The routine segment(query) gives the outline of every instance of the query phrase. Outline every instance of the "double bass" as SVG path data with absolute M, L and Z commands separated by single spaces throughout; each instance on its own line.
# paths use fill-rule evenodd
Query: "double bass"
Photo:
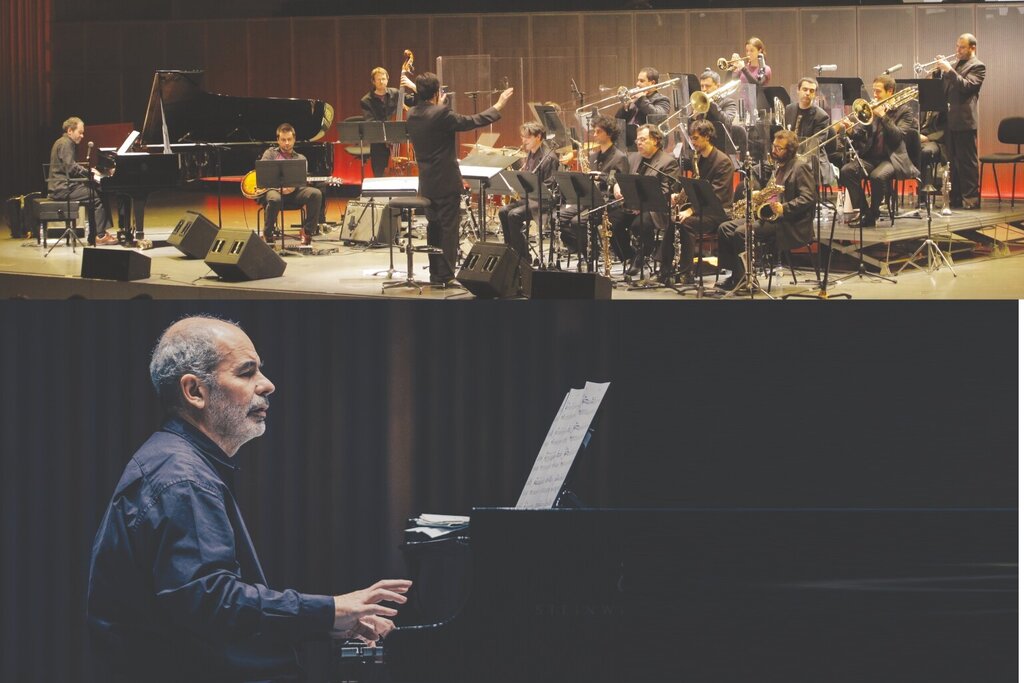
M 414 159 L 414 152 L 410 142 L 392 144 L 391 154 L 386 174 L 392 176 L 399 176 L 416 175 L 416 163 Z M 396 122 L 405 120 L 405 100 L 401 78 L 407 77 L 412 80 L 414 73 L 414 55 L 411 50 L 405 49 L 403 55 L 405 59 L 402 66 L 399 87 L 399 97 L 395 117 Z

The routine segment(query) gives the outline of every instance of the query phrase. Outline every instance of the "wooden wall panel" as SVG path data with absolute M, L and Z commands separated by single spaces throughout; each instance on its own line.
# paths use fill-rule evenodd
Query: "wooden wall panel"
M 852 8 L 832 9 L 817 9 L 800 10 L 800 30 L 804 63 L 809 67 L 821 64 L 836 64 L 839 70 L 835 72 L 821 74 L 826 77 L 837 76 L 859 76 L 858 63 L 858 53 L 857 10 Z
M 897 64 L 903 64 L 903 68 L 892 75 L 897 78 L 912 78 L 912 65 L 915 60 L 915 48 L 913 38 L 915 31 L 915 9 L 911 7 L 884 8 L 874 7 L 866 7 L 859 10 L 860 36 L 859 46 L 860 54 L 860 73 L 866 84 L 870 88 L 870 81 L 884 70 Z
M 337 56 L 338 62 L 337 71 L 339 79 L 337 101 L 333 103 L 335 110 L 335 120 L 339 122 L 350 116 L 361 115 L 359 99 L 370 90 L 370 73 L 377 65 L 388 69 L 392 87 L 396 87 L 401 65 L 401 53 L 390 55 L 384 61 L 382 47 L 382 20 L 378 18 L 339 18 L 336 25 Z M 427 61 L 414 51 L 417 71 L 427 70 Z
M 999 120 L 1011 116 L 1024 116 L 1024 90 L 1020 83 L 1020 46 L 1024 44 L 1024 7 L 979 6 L 975 7 L 979 58 L 986 64 L 987 72 L 979 98 L 979 146 L 982 154 L 999 151 L 1016 152 L 1016 147 L 999 143 L 997 135 Z M 1008 171 L 1001 175 L 1000 188 L 1005 197 L 1008 193 L 1012 177 Z M 1018 168 L 1017 179 L 1018 202 L 1024 194 L 1024 174 Z M 984 174 L 988 179 L 985 190 L 994 189 L 991 173 L 986 169 Z
M 766 44 L 766 63 L 772 68 L 772 78 L 768 85 L 786 88 L 789 93 L 795 86 L 797 79 L 809 71 L 809 65 L 803 61 L 800 48 L 799 15 L 798 10 L 788 9 L 777 9 L 773 10 L 749 10 L 743 13 L 746 37 L 757 36 Z
M 975 33 L 975 15 L 974 8 L 970 6 L 965 7 L 944 4 L 918 7 L 916 13 L 916 57 L 913 62 L 924 63 L 929 62 L 937 55 L 949 55 L 955 51 L 955 42 L 959 35 L 966 32 Z
M 636 16 L 634 23 L 635 41 L 635 59 L 626 84 L 633 86 L 638 70 L 644 66 L 652 66 L 662 72 L 690 72 L 696 67 L 692 62 L 688 37 L 690 28 L 690 12 L 661 12 Z
M 481 18 L 477 16 L 455 16 L 448 15 L 431 18 L 430 23 L 430 34 L 432 48 L 436 55 L 467 55 L 484 54 L 480 44 L 480 28 Z
M 581 37 L 580 16 L 573 14 L 539 14 L 531 16 L 530 52 L 528 56 L 527 87 L 530 101 L 562 101 L 570 98 L 570 78 L 580 79 L 581 75 L 580 46 Z
M 205 87 L 209 92 L 238 96 L 246 96 L 250 95 L 249 88 L 248 33 L 240 22 L 218 20 L 210 22 L 206 50 L 206 68 L 204 78 Z
M 742 56 L 744 43 L 746 37 L 743 32 L 740 13 L 734 9 L 725 11 L 699 11 L 690 13 L 690 67 L 685 71 L 698 74 L 707 67 L 715 69 L 718 58 L 723 57 L 727 59 L 735 52 Z M 723 79 L 727 79 L 728 75 L 723 75 Z
M 121 72 L 123 76 L 122 97 L 122 117 L 118 121 L 132 121 L 138 126 L 142 125 L 149 96 L 154 72 L 165 67 L 164 53 L 167 29 L 166 25 L 141 22 L 128 25 L 112 26 L 107 38 L 113 35 L 121 35 L 119 42 L 121 46 Z
M 294 86 L 291 91 L 282 94 L 289 97 L 322 99 L 335 106 L 338 101 L 338 79 L 336 30 L 333 19 L 325 18 L 305 19 L 297 18 L 292 20 L 293 32 L 297 39 L 293 46 L 292 71 L 292 82 Z
M 634 87 L 636 72 L 634 68 L 634 29 L 633 16 L 627 12 L 613 14 L 587 14 L 583 18 L 582 51 L 583 55 L 582 74 L 576 77 L 578 86 L 592 98 L 596 98 L 613 94 L 612 92 L 600 93 L 599 86 L 604 85 L 613 89 L 619 86 Z M 616 108 L 610 108 L 608 112 L 614 112 Z
M 515 90 L 514 98 L 506 105 L 502 119 L 491 127 L 492 131 L 500 134 L 498 145 L 519 146 L 518 127 L 530 115 L 526 106 L 528 99 L 529 66 L 527 62 L 530 18 L 525 15 L 484 15 L 481 22 L 481 52 L 493 55 L 492 70 L 500 78 L 507 76 Z
M 181 21 L 167 24 L 164 49 L 163 68 L 181 70 L 205 69 L 207 65 L 206 51 L 210 22 L 200 21 Z
M 274 20 L 249 20 L 245 25 L 248 42 L 246 51 L 247 57 L 247 95 L 254 97 L 287 97 L 293 91 L 292 68 L 293 41 L 300 37 L 294 34 L 292 21 L 276 19 Z

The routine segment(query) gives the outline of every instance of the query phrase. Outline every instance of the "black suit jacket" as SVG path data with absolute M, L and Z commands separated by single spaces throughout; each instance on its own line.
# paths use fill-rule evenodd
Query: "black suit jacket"
M 795 158 L 790 165 L 778 168 L 775 180 L 785 188 L 782 200 L 783 214 L 778 221 L 776 238 L 779 250 L 787 250 L 809 242 L 813 237 L 813 221 L 815 197 L 815 182 L 811 164 L 808 159 Z
M 978 130 L 978 99 L 981 87 L 986 74 L 986 66 L 975 56 L 967 60 L 958 62 L 952 71 L 944 73 L 937 71 L 932 73 L 940 75 L 949 107 L 948 116 L 948 128 L 953 131 Z
M 676 183 L 675 179 L 678 175 L 678 163 L 672 155 L 663 150 L 659 150 L 649 159 L 645 159 L 638 151 L 628 154 L 629 170 L 631 174 L 658 177 L 662 192 L 668 198 L 675 188 Z M 658 228 L 663 229 L 668 223 L 668 215 L 648 211 L 644 221 L 652 221 Z
M 918 170 L 908 154 L 906 140 L 912 135 L 916 141 L 918 134 L 917 118 L 906 104 L 889 111 L 884 117 L 875 117 L 870 125 L 857 127 L 851 137 L 859 153 L 863 157 L 876 163 L 881 160 L 870 158 L 869 153 L 874 135 L 883 135 L 885 153 L 895 169 L 898 177 L 909 178 L 918 176 Z
M 420 103 L 410 110 L 407 124 L 409 135 L 415 151 L 419 170 L 419 193 L 426 198 L 438 198 L 462 192 L 462 178 L 457 161 L 456 150 L 456 133 L 482 127 L 500 119 L 502 114 L 496 109 L 491 107 L 474 116 L 465 116 L 454 113 L 448 106 L 429 103 Z
M 621 107 L 615 114 L 616 118 L 624 119 L 629 123 L 640 125 L 647 124 L 651 117 L 655 117 L 658 123 L 662 118 L 668 116 L 671 109 L 671 104 L 668 97 L 656 91 L 638 99 L 634 107 Z
M 784 114 L 786 130 L 794 130 L 800 138 L 808 137 L 822 130 L 830 124 L 830 117 L 824 110 L 814 104 L 805 113 L 800 125 L 803 130 L 795 130 L 796 120 L 799 108 L 799 104 L 795 101 L 786 106 Z

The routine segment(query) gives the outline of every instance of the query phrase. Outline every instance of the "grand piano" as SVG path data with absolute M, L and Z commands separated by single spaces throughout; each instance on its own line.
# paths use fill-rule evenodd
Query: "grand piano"
M 629 509 L 519 510 L 473 509 L 468 533 L 404 546 L 416 582 L 397 628 L 377 648 L 326 640 L 306 645 L 303 670 L 305 681 L 387 681 L 391 683 L 506 683 L 737 682 L 834 683 L 1017 680 L 1017 511 L 1005 509 Z
M 285 121 L 295 126 L 297 143 L 294 148 L 308 158 L 310 175 L 328 176 L 332 173 L 334 156 L 332 144 L 321 141 L 331 127 L 334 114 L 332 106 L 326 102 L 312 99 L 240 97 L 207 92 L 202 86 L 203 71 L 162 70 L 155 72 L 141 133 L 126 152 L 101 147 L 97 167 L 101 173 L 117 172 L 101 179 L 101 190 L 129 198 L 132 216 L 120 211 L 120 232 L 123 241 L 129 243 L 144 236 L 145 204 L 150 192 L 190 185 L 199 180 L 242 175 L 253 169 L 255 161 L 269 145 L 276 144 L 276 127 Z

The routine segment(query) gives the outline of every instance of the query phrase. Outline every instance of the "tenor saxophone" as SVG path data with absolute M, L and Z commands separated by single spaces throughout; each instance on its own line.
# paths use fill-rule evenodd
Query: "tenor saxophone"
M 755 191 L 751 194 L 752 208 L 752 215 L 760 220 L 775 221 L 779 216 L 775 215 L 770 205 L 784 195 L 785 188 L 775 183 L 773 177 L 766 186 L 760 190 Z M 734 203 L 730 213 L 731 218 L 738 220 L 744 219 L 746 215 L 746 199 L 744 198 Z

